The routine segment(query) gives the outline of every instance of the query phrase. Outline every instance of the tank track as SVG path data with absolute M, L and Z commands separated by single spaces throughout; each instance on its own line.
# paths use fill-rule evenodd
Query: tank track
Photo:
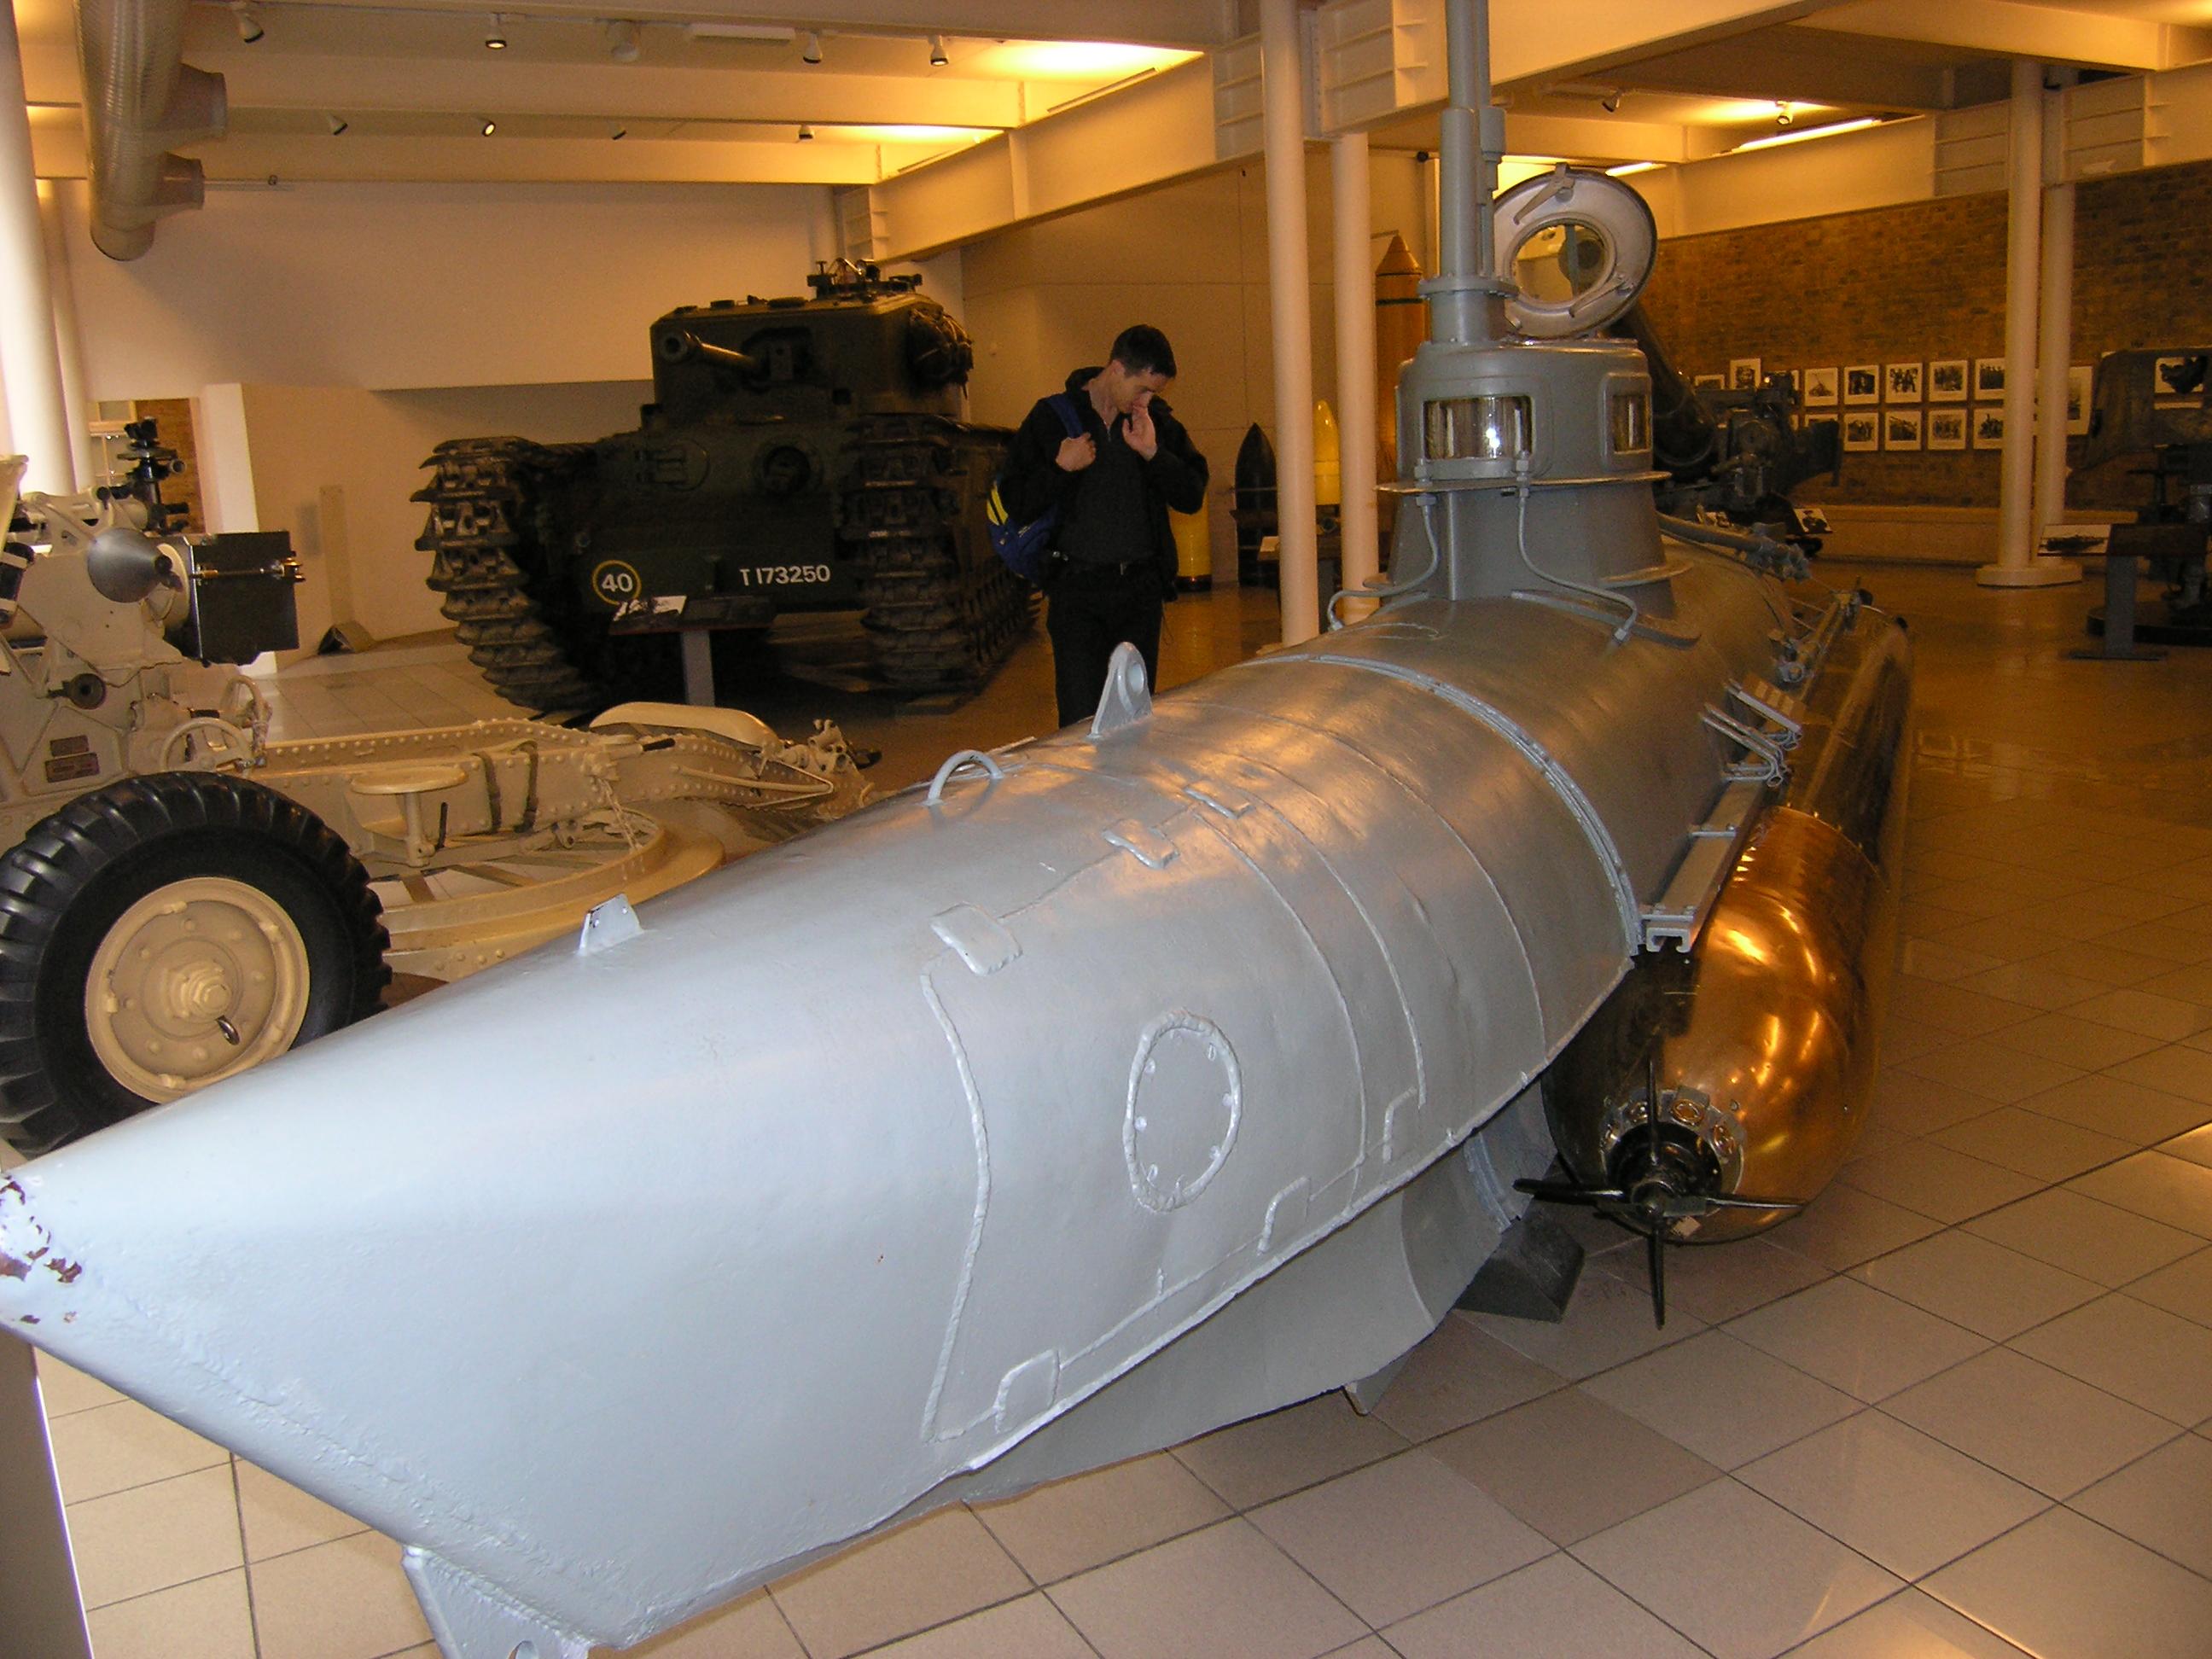
M 428 586 L 442 596 L 440 607 L 489 684 L 507 700 L 533 712 L 591 709 L 607 700 L 604 690 L 569 653 L 558 628 L 548 541 L 557 533 L 558 486 L 581 469 L 589 445 L 544 446 L 511 436 L 458 440 L 439 444 L 425 465 L 434 469 L 431 481 L 411 498 L 429 505 L 428 523 L 416 546 L 434 555 Z
M 837 505 L 837 538 L 860 570 L 860 585 L 877 671 L 887 684 L 902 690 L 972 690 L 983 684 L 1033 624 L 1035 593 L 989 550 L 981 509 L 1004 454 L 1005 434 L 935 416 L 900 415 L 866 417 L 856 424 Z

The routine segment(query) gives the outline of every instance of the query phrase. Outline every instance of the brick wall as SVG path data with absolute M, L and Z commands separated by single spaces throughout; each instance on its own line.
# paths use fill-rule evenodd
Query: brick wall
M 1986 193 L 1665 241 L 1644 307 L 1683 374 L 1724 374 L 1731 359 L 1759 357 L 1765 370 L 2002 356 L 2007 207 L 2003 195 Z M 2077 188 L 2073 362 L 2091 364 L 2106 350 L 2212 340 L 2212 161 L 2085 183 Z M 1999 451 L 1879 452 L 1846 454 L 1842 484 L 1808 486 L 1806 498 L 1844 502 L 1992 507 L 1997 503 Z

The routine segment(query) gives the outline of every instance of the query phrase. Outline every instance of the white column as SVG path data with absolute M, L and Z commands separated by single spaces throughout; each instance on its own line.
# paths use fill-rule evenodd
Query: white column
M 1377 574 L 1379 562 L 1376 485 L 1376 368 L 1369 141 L 1364 131 L 1340 135 L 1332 143 L 1334 283 L 1339 435 L 1341 462 L 1341 578 L 1344 587 L 1356 588 Z
M 1313 386 L 1301 53 L 1297 0 L 1261 0 L 1264 133 L 1272 328 L 1282 639 L 1287 645 L 1311 638 L 1319 632 L 1313 439 Z
M 75 480 L 33 156 L 20 46 L 12 8 L 0 5 L 0 376 L 3 376 L 12 441 L 30 460 L 22 487 L 61 494 L 74 490 Z
M 2043 67 L 2039 63 L 2014 63 L 2010 107 L 2007 267 L 2005 441 L 2002 456 L 1997 560 L 1977 571 L 1979 583 L 1998 586 L 2041 586 L 2079 580 L 2079 567 L 2063 561 L 2037 558 L 2033 543 L 2033 416 L 2043 162 Z
M 2039 426 L 2035 459 L 2034 535 L 2039 547 L 2048 530 L 2064 520 L 2068 443 L 2064 417 L 2071 352 L 2071 319 L 2075 252 L 2075 186 L 2064 179 L 2064 89 L 2078 77 L 2071 69 L 2056 73 L 2057 88 L 2045 92 L 2044 110 L 2042 245 L 2037 386 L 2039 407 L 2051 413 Z
M 100 469 L 97 445 L 90 433 L 78 320 L 69 271 L 65 229 L 57 185 L 52 180 L 40 180 L 38 186 L 42 233 L 46 246 L 66 422 L 77 489 L 96 483 Z

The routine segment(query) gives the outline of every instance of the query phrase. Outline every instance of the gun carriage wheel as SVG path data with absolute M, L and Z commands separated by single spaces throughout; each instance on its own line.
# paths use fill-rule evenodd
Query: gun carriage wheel
M 46 1151 L 357 1020 L 374 1009 L 391 975 L 382 961 L 387 938 L 366 871 L 323 821 L 298 804 L 254 783 L 213 773 L 171 772 L 125 780 L 78 798 L 37 824 L 0 862 L 0 1136 L 26 1153 Z

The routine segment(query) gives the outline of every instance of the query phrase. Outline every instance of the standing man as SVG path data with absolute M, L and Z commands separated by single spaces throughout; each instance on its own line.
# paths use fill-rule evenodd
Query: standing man
M 1088 718 L 1102 696 L 1111 653 L 1123 641 L 1136 645 L 1156 685 L 1162 605 L 1175 594 L 1176 557 L 1168 509 L 1195 513 L 1204 505 L 1208 465 L 1158 394 L 1176 374 L 1171 345 L 1158 329 L 1139 324 L 1121 331 L 1104 366 L 1079 368 L 1068 376 L 1063 407 L 1071 404 L 1083 431 L 1073 436 L 1053 398 L 1039 400 L 1016 432 L 999 488 L 1009 519 L 1027 524 L 1057 508 L 1057 524 L 1042 585 L 1049 600 L 1047 628 L 1054 649 L 1058 717 L 1062 726 Z

